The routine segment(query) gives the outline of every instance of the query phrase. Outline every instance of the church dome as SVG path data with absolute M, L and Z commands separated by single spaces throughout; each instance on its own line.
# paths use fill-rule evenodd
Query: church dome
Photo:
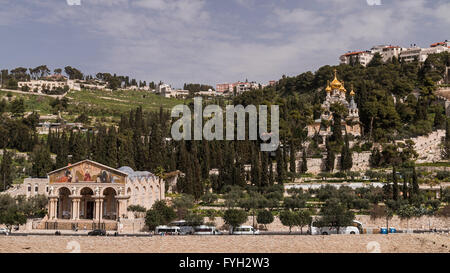
M 336 68 L 334 71 L 335 76 L 334 74 L 334 79 L 331 83 L 331 88 L 334 89 L 340 89 L 342 85 L 342 83 L 337 79 Z
M 332 91 L 332 87 L 331 89 L 330 85 L 328 80 L 327 85 L 327 86 L 325 90 L 327 91 L 325 92 L 331 92 Z
M 134 171 L 131 167 L 125 166 L 122 167 L 121 166 L 118 170 L 125 173 L 130 174 L 134 173 Z
M 347 91 L 344 86 L 344 82 L 342 82 L 342 84 L 340 88 L 339 87 L 339 91 L 344 92 L 344 93 L 347 92 Z

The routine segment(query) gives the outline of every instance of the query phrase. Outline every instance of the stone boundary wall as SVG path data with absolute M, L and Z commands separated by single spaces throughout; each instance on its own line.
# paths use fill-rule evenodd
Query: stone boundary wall
M 364 152 L 360 153 L 352 153 L 353 162 L 353 166 L 351 171 L 358 172 L 362 172 L 366 170 L 370 167 L 369 163 L 371 152 Z M 307 173 L 310 173 L 316 175 L 321 172 L 325 171 L 325 167 L 326 155 L 322 158 L 307 158 L 307 163 L 308 169 Z M 336 155 L 334 172 L 340 172 L 340 159 L 341 157 L 339 153 L 338 155 Z M 298 171 L 301 168 L 302 160 L 300 159 L 296 161 L 296 165 Z
M 401 220 L 398 216 L 394 216 L 389 222 L 389 226 L 398 229 L 427 229 L 431 228 L 442 229 L 450 229 L 450 218 L 438 217 L 433 217 L 423 216 L 419 218 L 413 218 L 409 220 L 409 225 L 407 220 Z M 379 219 L 371 220 L 369 215 L 356 215 L 355 220 L 359 221 L 363 224 L 363 228 L 371 228 L 378 229 L 382 227 L 386 227 L 386 223 L 385 219 Z M 289 231 L 289 227 L 283 226 L 281 222 L 278 217 L 275 217 L 274 222 L 268 225 L 267 224 L 268 231 Z M 216 217 L 215 221 L 216 227 L 221 228 L 224 224 L 224 220 L 220 217 Z M 252 225 L 253 221 L 251 216 L 249 216 L 247 222 L 243 225 Z M 300 227 L 293 227 L 291 231 L 300 231 Z M 205 218 L 205 223 L 211 221 L 207 218 Z M 303 230 L 304 233 L 307 229 L 305 226 Z M 257 224 L 256 217 L 255 215 L 255 224 Z

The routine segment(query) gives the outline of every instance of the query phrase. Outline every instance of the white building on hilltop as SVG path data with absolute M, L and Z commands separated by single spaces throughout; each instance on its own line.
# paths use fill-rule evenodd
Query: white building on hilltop
M 385 45 L 378 45 L 371 48 L 371 50 L 349 52 L 340 56 L 340 64 L 350 64 L 359 63 L 365 67 L 372 59 L 375 54 L 378 53 L 382 56 L 383 63 L 392 60 L 394 57 L 404 62 L 411 62 L 416 60 L 422 63 L 426 61 L 426 60 L 430 54 L 438 54 L 444 52 L 448 52 L 450 49 L 450 43 L 447 39 L 443 42 L 433 43 L 429 48 L 422 48 L 412 44 L 409 48 L 404 48 L 399 46 Z
M 373 56 L 373 54 L 369 51 L 358 51 L 356 52 L 349 52 L 341 56 L 340 59 L 341 64 L 347 64 L 358 63 L 364 66 L 365 66 L 372 60 Z
M 167 98 L 186 98 L 189 94 L 189 90 L 173 89 L 172 88 L 169 84 L 164 84 L 164 83 L 159 85 L 157 90 L 160 95 Z

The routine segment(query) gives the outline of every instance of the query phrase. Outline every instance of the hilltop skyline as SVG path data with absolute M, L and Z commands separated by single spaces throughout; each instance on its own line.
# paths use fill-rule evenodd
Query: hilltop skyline
M 424 47 L 448 38 L 443 36 L 450 23 L 450 4 L 445 1 L 425 1 L 421 0 L 397 1 L 382 1 L 382 5 L 368 5 L 366 0 L 334 1 L 317 0 L 305 3 L 290 0 L 278 1 L 235 0 L 224 3 L 220 1 L 154 0 L 82 0 L 80 6 L 69 6 L 65 0 L 53 0 L 44 2 L 0 0 L 0 35 L 4 36 L 0 56 L 2 68 L 29 67 L 46 64 L 52 69 L 59 68 L 69 65 L 78 68 L 87 74 L 106 72 L 128 75 L 139 80 L 167 82 L 175 87 L 182 87 L 184 82 L 198 82 L 212 85 L 246 79 L 263 83 L 280 78 L 283 74 L 291 76 L 328 64 L 332 65 L 339 64 L 339 56 L 348 51 L 366 49 L 379 44 L 392 44 L 406 47 L 413 43 Z

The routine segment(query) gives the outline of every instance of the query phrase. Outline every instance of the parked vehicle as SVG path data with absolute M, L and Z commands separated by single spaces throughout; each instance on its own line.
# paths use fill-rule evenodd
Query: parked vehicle
M 220 235 L 222 234 L 218 229 L 217 231 L 216 227 L 212 226 L 200 225 L 202 226 L 198 226 L 194 227 L 194 235 Z
M 316 222 L 312 222 L 311 227 L 311 234 L 314 235 L 323 235 L 338 234 L 337 229 L 336 227 L 317 227 Z M 361 234 L 362 232 L 362 225 L 359 221 L 354 221 L 353 224 L 354 225 L 341 227 L 339 229 L 339 234 Z
M 251 226 L 240 226 L 235 228 L 234 228 L 232 232 L 233 235 L 255 235 L 259 234 L 259 230 L 258 230 Z
M 184 220 L 178 220 L 180 221 L 176 221 L 169 224 L 169 226 L 176 226 L 180 228 L 180 234 L 183 235 L 187 235 L 194 234 L 194 227 L 190 225 Z
M 180 233 L 180 227 L 174 226 L 157 226 L 155 229 L 155 234 L 164 235 L 179 235 Z
M 95 229 L 95 230 L 88 232 L 88 236 L 106 236 L 106 230 L 99 229 Z
M 7 235 L 9 235 L 9 230 L 6 228 L 0 228 L 0 234 Z

